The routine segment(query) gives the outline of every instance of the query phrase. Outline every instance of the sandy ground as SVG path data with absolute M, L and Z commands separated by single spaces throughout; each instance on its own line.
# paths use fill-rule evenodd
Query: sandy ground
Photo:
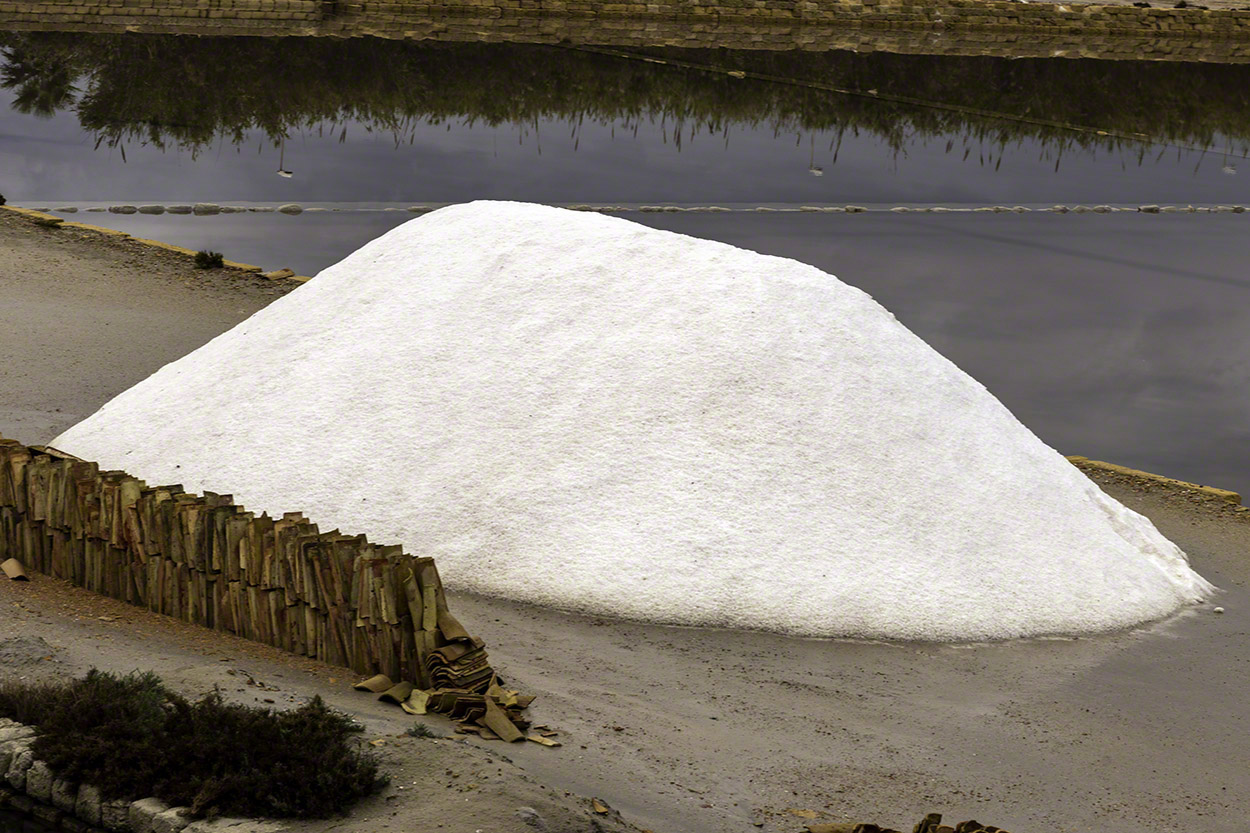
M 388 795 L 366 803 L 351 817 L 300 829 L 432 829 L 494 831 L 537 829 L 516 813 L 526 805 L 540 812 L 549 830 L 622 829 L 627 822 L 656 831 L 802 831 L 804 810 L 829 820 L 873 820 L 907 828 L 926 811 L 996 824 L 1014 831 L 1124 831 L 1183 829 L 1243 833 L 1250 806 L 1250 746 L 1244 739 L 1248 721 L 1250 513 L 1147 482 L 1097 474 L 1106 490 L 1146 515 L 1190 554 L 1198 570 L 1222 589 L 1214 602 L 1145 629 L 1096 637 L 972 645 L 878 644 L 793 639 L 761 634 L 652 626 L 593 619 L 462 595 L 451 603 L 470 631 L 485 638 L 496 666 L 512 684 L 538 695 L 533 718 L 561 731 L 562 749 L 482 741 L 399 737 L 414 719 L 347 688 L 347 672 L 125 606 L 42 577 L 26 585 L 0 581 L 0 640 L 39 636 L 51 647 L 0 652 L 0 675 L 75 674 L 94 666 L 118 670 L 149 667 L 189 694 L 222 686 L 231 697 L 283 707 L 317 694 L 365 720 L 397 780 Z M 187 285 L 158 273 L 140 256 L 127 277 L 113 252 L 59 246 L 54 268 L 32 243 L 20 261 L 8 241 L 26 234 L 0 229 L 0 264 L 25 263 L 23 282 L 0 274 L 4 386 L 18 395 L 0 402 L 0 432 L 31 442 L 42 438 L 9 427 L 46 410 L 39 396 L 52 396 L 64 413 L 85 414 L 153 368 L 186 352 L 214 334 L 200 310 L 222 330 L 265 301 L 247 284 Z M 159 322 L 167 335 L 138 351 L 100 353 L 98 327 L 140 341 Z M 78 345 L 49 355 L 34 333 L 49 333 L 59 317 L 76 323 Z M 588 796 L 597 796 L 623 815 L 623 821 L 589 812 Z M 162 292 L 170 321 L 154 322 Z M 22 317 L 9 314 L 10 298 L 26 306 Z M 12 371 L 38 366 L 38 382 Z M 56 293 L 57 303 L 39 303 L 43 288 Z M 430 717 L 429 726 L 447 734 L 447 724 Z M 219 302 L 198 304 L 200 292 Z
M 0 388 L 4 394 L 0 433 L 32 443 L 44 442 L 84 418 L 117 393 L 142 380 L 164 364 L 194 349 L 291 289 L 291 283 L 267 281 L 236 270 L 196 270 L 186 258 L 146 247 L 125 239 L 72 229 L 42 229 L 12 212 L 0 211 Z
M 94 666 L 122 673 L 137 669 L 153 669 L 174 687 L 194 697 L 220 687 L 229 699 L 287 709 L 320 694 L 333 705 L 358 716 L 366 725 L 365 739 L 383 742 L 376 749 L 392 782 L 384 792 L 362 803 L 347 818 L 290 824 L 301 831 L 361 830 L 534 831 L 534 813 L 550 831 L 634 831 L 614 813 L 594 814 L 589 800 L 545 787 L 509 761 L 510 748 L 499 741 L 487 748 L 473 747 L 452 732 L 449 722 L 433 716 L 426 724 L 438 737 L 420 738 L 405 735 L 417 720 L 348 687 L 351 672 L 150 613 L 36 574 L 29 583 L 0 582 L 0 678 L 53 679 L 79 675 Z
M 1192 502 L 1184 492 L 1115 480 L 1106 490 L 1147 515 L 1191 553 L 1199 569 L 1223 588 L 1218 604 L 1146 629 L 1103 637 L 976 645 L 899 645 L 797 640 L 760 634 L 648 626 L 583 618 L 472 597 L 452 596 L 452 606 L 473 631 L 487 638 L 493 660 L 512 683 L 539 695 L 533 717 L 560 730 L 560 750 L 452 737 L 430 740 L 402 736 L 415 719 L 348 688 L 349 672 L 133 608 L 39 575 L 29 584 L 0 581 L 0 676 L 72 676 L 94 666 L 114 670 L 151 669 L 188 695 L 217 687 L 239 701 L 287 708 L 317 694 L 365 722 L 395 781 L 386 794 L 361 806 L 349 819 L 300 825 L 300 830 L 441 829 L 452 831 L 530 831 L 521 808 L 535 808 L 553 830 L 628 829 L 624 822 L 591 814 L 587 797 L 597 796 L 637 827 L 663 831 L 802 830 L 805 809 L 829 820 L 876 819 L 904 827 L 928 811 L 996 823 L 1015 831 L 1123 831 L 1192 829 L 1241 833 L 1250 803 L 1250 751 L 1243 737 L 1250 708 L 1246 696 L 1250 513 L 1235 513 L 1212 501 Z M 446 721 L 432 716 L 425 723 L 443 736 L 452 735 Z

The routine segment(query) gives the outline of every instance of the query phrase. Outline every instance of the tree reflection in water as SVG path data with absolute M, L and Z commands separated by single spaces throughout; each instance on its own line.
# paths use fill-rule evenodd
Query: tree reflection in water
M 1250 65 L 883 54 L 653 49 L 638 52 L 731 71 L 787 79 L 778 83 L 547 45 L 410 42 L 382 39 L 274 38 L 36 32 L 0 34 L 0 85 L 14 91 L 13 107 L 40 116 L 71 110 L 100 144 L 116 147 L 131 142 L 196 151 L 222 139 L 238 143 L 257 130 L 276 144 L 297 129 L 345 133 L 350 122 L 392 134 L 397 145 L 411 140 L 415 126 L 427 124 L 533 125 L 548 118 L 571 121 L 575 138 L 586 121 L 632 131 L 646 121 L 662 126 L 665 139 L 679 146 L 697 133 L 730 135 L 734 127 L 770 127 L 776 132 L 871 133 L 899 153 L 914 139 L 956 136 L 946 149 L 969 156 L 975 146 L 1001 149 L 1031 140 L 1058 164 L 1065 149 L 1135 147 L 1141 160 L 1177 144 L 1244 154 L 1250 135 Z M 807 85 L 811 83 L 960 107 L 988 109 L 1019 118 L 998 118 L 934 107 L 841 94 Z M 1075 131 L 1041 121 L 1085 126 L 1107 132 Z M 1149 135 L 1154 144 L 1122 138 L 1129 133 Z

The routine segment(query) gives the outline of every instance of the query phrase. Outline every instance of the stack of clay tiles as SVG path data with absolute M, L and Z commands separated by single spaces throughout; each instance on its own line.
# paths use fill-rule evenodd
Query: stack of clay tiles
M 485 667 L 485 690 L 450 683 L 459 679 L 453 676 L 435 680 L 433 688 L 422 690 L 405 681 L 395 682 L 385 675 L 379 674 L 355 684 L 354 689 L 378 694 L 380 700 L 396 704 L 410 714 L 419 715 L 429 712 L 442 713 L 457 722 L 457 732 L 477 734 L 486 739 L 498 739 L 510 742 L 527 739 L 546 746 L 559 747 L 561 743 L 550 739 L 555 731 L 526 736 L 531 724 L 523 713 L 534 698 L 502 687 L 500 679 L 485 664 L 484 659 L 472 661 L 474 666 Z M 460 653 L 467 657 L 482 648 L 479 640 L 465 644 L 449 646 L 435 653 Z
M 421 711 L 451 712 L 478 709 L 471 719 L 489 716 L 504 734 L 520 733 L 512 723 L 529 700 L 501 688 L 480 639 L 473 638 L 450 612 L 434 560 L 405 554 L 400 546 L 370 544 L 364 536 L 322 531 L 298 512 L 275 519 L 243 510 L 229 495 L 185 493 L 179 485 L 153 487 L 120 471 L 100 471 L 97 465 L 51 449 L 0 439 L 0 563 L 13 558 L 26 568 L 153 611 L 368 674 L 404 681 L 409 693 L 420 692 Z M 509 733 L 498 720 L 500 716 L 514 728 Z
M 942 824 L 942 815 L 937 813 L 928 814 L 912 828 L 912 833 L 1007 833 L 1009 832 L 993 825 L 983 825 L 974 820 L 963 821 L 953 826 Z M 902 831 L 872 823 L 841 822 L 839 823 L 813 823 L 806 826 L 805 833 L 902 833 Z

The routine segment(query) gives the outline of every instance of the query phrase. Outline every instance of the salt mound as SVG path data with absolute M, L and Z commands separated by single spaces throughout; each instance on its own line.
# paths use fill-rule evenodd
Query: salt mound
M 397 227 L 200 349 L 162 369 L 56 439 L 56 447 L 157 482 L 227 493 L 255 510 L 304 512 L 328 529 L 333 525 L 436 557 L 449 586 L 539 604 L 659 622 L 763 629 L 801 635 L 960 640 L 1113 629 L 1165 616 L 1211 589 L 1149 521 L 1111 499 L 1016 420 L 987 390 L 915 336 L 866 294 L 810 266 L 602 216 L 515 203 L 479 202 L 440 210 Z

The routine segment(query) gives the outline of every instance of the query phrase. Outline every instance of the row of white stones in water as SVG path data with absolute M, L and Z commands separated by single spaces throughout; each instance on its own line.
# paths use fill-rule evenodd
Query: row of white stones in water
M 806 205 L 795 207 L 770 207 L 766 206 L 739 208 L 711 206 L 642 205 L 638 206 L 576 204 L 564 207 L 573 210 L 607 213 L 835 213 L 1013 213 L 1045 212 L 1052 213 L 1146 213 L 1245 213 L 1248 207 L 1240 205 L 1186 206 L 1164 205 L 1117 206 L 1107 205 L 1058 205 L 1032 208 L 1024 206 L 925 206 L 868 207 L 855 205 L 835 206 Z M 404 208 L 346 208 L 304 207 L 293 203 L 276 206 L 226 206 L 209 203 L 198 203 L 191 205 L 119 205 L 81 209 L 73 206 L 36 209 L 61 213 L 75 213 L 80 211 L 128 215 L 133 214 L 157 215 L 166 214 L 202 216 L 241 213 L 277 213 L 296 215 L 306 212 L 374 212 L 383 211 L 425 213 L 435 210 L 440 206 L 415 205 Z

